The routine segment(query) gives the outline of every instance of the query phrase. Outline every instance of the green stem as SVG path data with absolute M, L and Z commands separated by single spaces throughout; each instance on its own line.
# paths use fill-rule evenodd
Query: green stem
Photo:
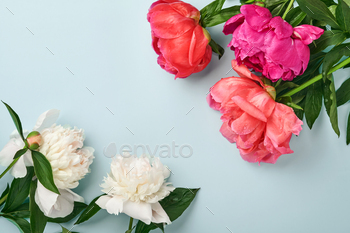
M 292 90 L 281 96 L 282 97 L 291 96 L 297 93 L 305 88 L 322 79 L 322 74 L 320 74 L 318 75 L 304 83 L 298 87 Z M 350 57 L 349 57 L 342 62 L 332 68 L 328 73 L 328 75 L 334 72 L 350 63 Z
M 132 230 L 133 220 L 132 216 L 131 218 L 130 216 L 129 227 L 128 231 L 129 229 L 129 231 Z
M 7 168 L 0 176 L 0 179 L 11 169 L 18 160 L 20 158 L 18 158 L 14 160 L 13 161 Z
M 295 0 L 291 0 L 285 12 L 284 11 L 284 16 L 283 14 L 282 19 L 286 19 L 285 18 L 293 5 L 294 1 Z
M 8 192 L 4 197 L 0 199 L 0 205 L 2 205 L 6 200 L 8 196 Z

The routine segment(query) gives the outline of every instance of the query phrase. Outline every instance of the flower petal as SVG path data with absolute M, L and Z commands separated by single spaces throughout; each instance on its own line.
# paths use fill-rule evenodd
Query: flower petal
M 267 119 L 263 112 L 252 104 L 243 98 L 239 96 L 233 96 L 231 99 L 233 100 L 235 104 L 239 106 L 241 109 L 257 119 L 263 121 L 263 122 L 267 122 Z
M 113 214 L 117 215 L 123 211 L 123 199 L 118 197 L 112 197 L 106 204 L 106 209 L 109 214 Z
M 61 195 L 59 195 L 56 202 L 52 208 L 50 213 L 47 216 L 51 218 L 60 218 L 68 216 L 72 212 L 74 208 L 74 205 L 75 197 L 73 197 L 78 195 L 76 194 L 73 195 L 71 191 L 69 190 L 59 189 Z
M 57 201 L 59 195 L 47 189 L 38 181 L 37 184 L 37 188 L 35 194 L 35 201 L 42 212 L 47 216 L 48 216 L 51 214 L 53 206 L 54 206 Z M 60 193 L 62 192 L 59 189 Z
M 158 202 L 151 204 L 152 210 L 152 222 L 157 223 L 165 223 L 170 224 L 171 222 L 168 215 L 167 214 L 164 210 L 162 206 L 161 206 L 159 202 Z
M 17 144 L 15 139 L 11 139 L 4 147 L 0 152 L 0 165 L 5 166 L 9 166 L 13 160 L 15 153 L 19 150 L 23 148 L 24 147 L 21 147 Z
M 26 166 L 24 160 L 24 158 L 22 157 L 20 158 L 19 158 L 12 168 L 10 172 L 12 176 L 14 176 L 16 178 L 22 178 L 26 176 L 27 172 Z
M 239 26 L 244 22 L 245 18 L 246 17 L 242 14 L 238 14 L 230 18 L 225 24 L 223 30 L 223 32 L 225 35 L 232 34 L 237 28 Z
M 324 32 L 324 30 L 318 27 L 313 26 L 309 25 L 301 25 L 296 27 L 295 26 L 293 36 L 294 38 L 298 38 L 306 45 L 308 45 L 312 43 L 313 41 L 318 39 Z
M 135 203 L 136 202 L 127 201 L 125 202 L 124 203 L 124 207 L 123 212 L 129 216 L 135 219 L 138 219 L 148 225 L 151 223 L 152 219 L 152 209 L 151 204 L 143 202 Z
M 35 126 L 34 126 L 33 130 L 41 132 L 44 129 L 50 127 L 55 123 L 59 116 L 60 110 L 54 109 L 50 109 L 52 110 L 49 110 L 40 115 L 37 121 Z

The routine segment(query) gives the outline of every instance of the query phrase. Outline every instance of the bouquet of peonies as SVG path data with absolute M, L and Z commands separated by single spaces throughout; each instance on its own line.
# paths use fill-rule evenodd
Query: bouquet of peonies
M 216 0 L 199 11 L 191 5 L 178 0 L 159 0 L 150 7 L 147 18 L 151 26 L 153 50 L 158 54 L 158 64 L 169 73 L 175 74 L 175 78 L 185 78 L 194 73 L 202 71 L 210 62 L 212 52 L 217 53 L 220 59 L 225 50 L 214 41 L 206 28 L 224 23 L 222 30 L 224 35 L 232 35 L 232 40 L 227 46 L 234 51 L 236 59 L 232 61 L 232 67 L 239 76 L 221 79 L 210 90 L 207 100 L 210 107 L 220 112 L 223 123 L 220 132 L 230 143 L 235 143 L 243 159 L 249 162 L 259 162 L 274 163 L 283 154 L 293 153 L 289 146 L 292 134 L 298 135 L 301 130 L 302 121 L 305 114 L 307 124 L 311 129 L 322 108 L 322 99 L 335 133 L 339 136 L 337 108 L 350 100 L 350 79 L 346 80 L 337 91 L 335 90 L 333 72 L 339 69 L 350 67 L 350 43 L 345 43 L 350 37 L 350 1 L 340 0 L 336 3 L 332 0 L 295 0 L 241 0 L 241 5 L 222 9 L 226 0 Z M 347 144 L 350 144 L 350 114 L 347 129 Z

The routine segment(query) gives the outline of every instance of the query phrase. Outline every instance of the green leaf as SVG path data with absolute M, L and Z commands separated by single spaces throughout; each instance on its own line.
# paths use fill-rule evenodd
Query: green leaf
M 335 87 L 334 84 L 333 75 L 331 74 L 327 76 L 326 80 L 324 80 L 323 90 L 324 100 L 324 104 L 326 108 L 327 113 L 330 119 L 332 127 L 335 132 L 338 136 L 339 138 L 340 134 L 340 133 L 338 125 L 337 104 Z
M 18 228 L 21 233 L 31 233 L 30 225 L 28 221 L 22 218 L 13 217 L 13 216 L 5 214 L 5 215 L 2 216 L 4 217 L 11 222 Z
M 215 0 L 206 6 L 200 11 L 201 19 L 205 19 L 207 17 L 211 17 L 213 15 L 217 14 L 222 9 L 223 5 L 226 0 Z
M 43 233 L 46 225 L 47 223 L 47 218 L 41 210 L 40 210 L 35 201 L 35 193 L 37 186 L 37 180 L 35 180 L 31 182 L 30 193 L 30 202 L 29 206 L 30 212 L 30 220 L 31 232 L 36 233 Z
M 320 52 L 328 47 L 328 46 L 341 44 L 342 42 L 346 40 L 346 35 L 343 31 L 339 30 L 333 30 L 329 31 L 325 31 L 323 35 L 313 43 L 310 44 L 310 50 L 312 54 Z
M 74 208 L 72 213 L 67 216 L 63 218 L 48 218 L 48 222 L 61 223 L 69 222 L 70 221 L 80 214 L 87 206 L 85 203 L 79 202 L 74 202 Z
M 326 4 L 323 2 L 319 0 L 297 0 L 298 3 L 301 9 L 309 16 L 314 19 L 325 22 L 335 29 L 339 29 L 339 26 L 334 16 L 328 8 Z
M 337 5 L 332 5 L 328 7 L 328 8 L 335 17 L 336 15 L 336 11 Z
M 66 228 L 65 229 L 62 225 L 61 227 L 62 229 L 62 233 L 78 233 L 76 232 L 72 232 Z
M 340 87 L 336 92 L 337 105 L 338 107 L 344 104 L 350 100 L 350 78 L 345 81 L 344 81 Z
M 295 88 L 299 86 L 299 85 L 296 84 L 292 82 L 284 82 L 284 83 L 276 87 L 276 93 L 278 97 L 278 94 L 287 89 Z M 282 80 L 281 78 L 280 80 Z
M 35 173 L 38 179 L 43 186 L 47 189 L 57 194 L 60 194 L 58 189 L 55 184 L 53 178 L 52 168 L 50 163 L 45 156 L 41 153 L 37 151 L 32 151 L 32 156 L 34 167 Z
M 212 27 L 220 24 L 225 22 L 229 19 L 235 15 L 240 14 L 240 7 L 242 6 L 231 6 L 233 7 L 226 8 L 222 10 L 216 14 L 209 17 L 204 18 L 202 21 L 202 26 L 205 27 Z
M 303 20 L 306 16 L 306 13 L 302 11 L 300 7 L 298 5 L 298 7 L 291 9 L 288 13 L 285 20 L 293 26 L 291 27 L 295 27 L 299 25 Z
M 350 143 L 350 112 L 349 114 L 347 124 L 347 131 L 346 140 L 346 144 L 349 145 Z
M 298 102 L 298 105 L 303 109 L 305 109 L 305 105 L 306 99 L 305 97 L 307 92 L 307 89 L 305 89 L 300 92 L 299 92 L 294 95 L 293 96 L 293 100 L 294 98 L 298 98 L 302 97 L 300 102 Z M 304 114 L 304 110 L 297 109 L 293 109 L 295 113 L 300 120 L 303 120 Z
M 332 5 L 338 5 L 332 0 L 320 0 L 325 3 L 327 7 L 331 6 Z
M 177 218 L 181 216 L 183 212 L 187 209 L 195 197 L 199 189 L 176 188 L 173 192 L 171 192 L 169 196 L 163 199 L 160 203 L 163 208 L 169 217 L 171 221 L 175 221 Z M 149 225 L 147 225 L 141 221 L 139 221 L 136 227 L 135 233 L 147 233 L 152 230 L 157 228 L 159 224 L 156 224 L 152 223 Z
M 322 87 L 322 83 L 323 82 L 319 81 L 309 86 L 308 91 L 306 97 L 305 107 L 304 110 L 307 123 L 310 129 L 312 129 L 312 127 L 315 121 L 318 117 L 320 113 L 322 105 L 322 94 L 323 92 Z
M 337 7 L 336 10 L 336 18 L 342 30 L 349 32 L 350 32 L 350 7 L 342 0 L 337 1 L 339 2 Z
M 17 208 L 11 212 L 7 213 L 10 215 L 18 218 L 28 218 L 30 217 L 29 204 L 30 203 L 24 203 Z
M 286 9 L 288 5 L 287 3 L 289 2 L 285 2 L 281 4 L 274 8 L 271 12 L 272 16 L 274 17 L 278 16 L 282 16 Z
M 30 184 L 34 174 L 34 170 L 33 167 L 27 167 L 27 174 L 25 177 L 21 178 L 17 178 L 12 181 L 6 203 L 2 211 L 2 212 L 7 213 L 14 211 L 17 208 L 26 200 L 29 194 L 30 190 Z
M 212 39 L 211 40 L 209 44 L 211 47 L 213 51 L 214 52 L 219 55 L 219 60 L 224 54 L 225 50 L 218 44 Z
M 335 47 L 325 55 L 323 66 L 322 73 L 324 79 L 324 81 L 326 77 L 331 68 L 344 56 L 350 56 L 350 43 L 346 44 L 342 44 Z
M 23 135 L 23 131 L 21 122 L 19 116 L 17 114 L 9 105 L 2 101 L 3 103 L 6 107 L 7 108 L 16 127 L 18 132 L 24 142 L 25 139 Z
M 102 194 L 91 201 L 91 202 L 86 208 L 80 216 L 78 220 L 75 223 L 75 225 L 80 224 L 88 220 L 96 214 L 101 208 L 95 203 L 98 199 L 100 197 L 107 194 Z
M 288 0 L 266 0 L 265 3 L 267 8 L 270 8 L 269 11 L 270 10 L 274 10 L 270 7 L 275 7 L 281 4 L 285 4 L 283 3 L 290 1 Z
M 1 203 L 0 206 L 1 207 L 5 202 L 7 198 L 9 191 L 9 184 L 7 184 L 7 186 L 3 193 L 2 194 L 0 198 Z
M 19 158 L 27 152 L 28 148 L 22 148 L 24 149 L 19 149 L 21 150 L 17 151 L 13 159 L 15 159 Z

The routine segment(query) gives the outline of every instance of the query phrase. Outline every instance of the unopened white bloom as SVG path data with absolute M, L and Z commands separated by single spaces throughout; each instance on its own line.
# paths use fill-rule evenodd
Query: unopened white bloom
M 107 210 L 111 214 L 115 214 L 124 213 L 147 224 L 153 223 L 170 223 L 170 219 L 160 204 L 158 202 L 170 194 L 175 188 L 168 183 L 165 182 L 170 175 L 170 170 L 160 162 L 159 158 L 154 158 L 152 162 L 148 157 L 144 156 L 139 158 L 130 156 L 124 157 L 119 155 L 111 162 L 111 171 L 106 178 L 105 176 L 104 182 L 101 186 L 107 195 L 101 196 L 96 202 L 100 207 Z

